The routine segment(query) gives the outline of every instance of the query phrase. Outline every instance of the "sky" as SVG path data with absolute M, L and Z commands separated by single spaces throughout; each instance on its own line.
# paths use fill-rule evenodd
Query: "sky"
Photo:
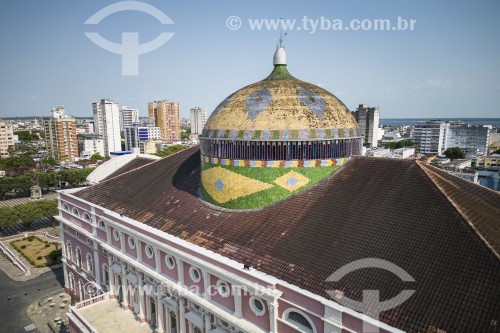
M 52 108 L 63 104 L 68 114 L 79 117 L 92 116 L 92 103 L 105 97 L 132 108 L 138 108 L 140 116 L 147 116 L 147 101 L 168 99 L 180 103 L 181 117 L 188 117 L 190 108 L 199 106 L 211 113 L 222 100 L 236 90 L 266 77 L 272 71 L 272 59 L 281 31 L 279 27 L 265 26 L 265 19 L 288 25 L 284 29 L 289 72 L 296 77 L 320 86 L 333 93 L 353 111 L 359 103 L 379 107 L 381 118 L 407 118 L 500 117 L 500 1 L 496 0 L 330 0 L 320 1 L 264 0 L 175 0 L 143 0 L 141 5 L 147 4 L 170 19 L 170 23 L 147 12 L 131 9 L 130 3 L 104 0 L 3 0 L 0 4 L 0 117 L 29 116 L 49 116 Z M 121 54 L 112 53 L 97 45 L 85 35 L 90 32 L 99 34 L 103 39 L 122 44 L 122 33 L 138 33 L 140 45 L 155 40 L 161 33 L 174 33 L 162 46 L 131 59 L 128 64 L 137 64 L 137 75 L 123 75 Z M 109 13 L 96 24 L 84 23 L 101 9 L 114 4 L 118 8 L 130 9 Z M 399 16 L 401 29 L 385 31 L 370 29 L 377 19 L 390 20 L 391 26 L 397 26 Z M 413 28 L 404 29 L 403 21 L 415 20 Z M 255 25 L 264 21 L 261 30 Z

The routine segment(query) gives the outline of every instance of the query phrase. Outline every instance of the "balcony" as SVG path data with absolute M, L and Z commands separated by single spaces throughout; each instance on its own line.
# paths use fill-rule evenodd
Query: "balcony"
M 98 296 L 78 303 L 70 308 L 68 316 L 71 323 L 78 328 L 79 332 L 84 333 L 110 333 L 114 332 L 127 333 L 153 333 L 153 330 L 147 325 L 142 324 L 137 321 L 131 311 L 126 311 L 121 308 L 116 299 L 109 299 L 109 293 Z

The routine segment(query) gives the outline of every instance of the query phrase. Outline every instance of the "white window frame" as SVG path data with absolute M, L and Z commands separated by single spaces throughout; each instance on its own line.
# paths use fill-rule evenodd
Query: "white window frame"
M 72 263 L 73 261 L 72 250 L 72 246 L 70 241 L 68 240 L 66 243 L 66 258 L 70 260 Z
M 82 266 L 83 264 L 82 252 L 79 246 L 77 246 L 75 250 L 76 259 L 76 263 L 77 267 L 84 269 L 83 268 Z
M 89 252 L 86 257 L 87 272 L 90 272 L 93 276 L 94 274 L 94 261 L 91 254 Z
M 62 207 L 64 211 L 69 212 L 70 212 L 70 209 L 68 204 L 64 203 L 63 203 Z
M 165 263 L 168 269 L 172 270 L 175 268 L 176 262 L 175 264 L 175 259 L 174 257 L 170 255 L 166 255 L 165 258 Z M 170 263 L 169 259 L 173 260 L 172 261 L 172 263 Z
M 151 259 L 153 258 L 155 253 L 154 248 L 150 245 L 146 245 L 145 247 L 145 251 L 147 258 Z M 151 252 L 151 253 L 149 252 L 150 250 Z
M 85 212 L 82 215 L 82 219 L 87 222 L 91 223 L 91 217 L 89 213 Z
M 224 281 L 219 279 L 216 284 L 217 290 L 219 294 L 222 298 L 228 298 L 231 294 L 231 289 L 228 283 Z M 226 291 L 224 293 L 222 290 L 222 286 L 224 286 L 226 287 Z
M 77 216 L 79 219 L 80 217 L 80 213 L 76 207 L 73 207 L 71 211 L 72 215 Z
M 266 305 L 264 301 L 260 298 L 253 295 L 249 298 L 249 305 L 253 313 L 257 316 L 263 316 L 266 312 Z M 262 310 L 257 308 L 254 303 L 256 301 L 257 301 L 261 302 L 262 306 Z
M 197 268 L 193 266 L 192 265 L 189 269 L 189 274 L 192 281 L 196 283 L 200 282 L 201 280 L 202 275 L 200 269 Z M 198 278 L 196 278 L 195 273 L 196 270 L 198 273 Z
M 128 236 L 128 238 L 127 242 L 130 249 L 135 249 L 136 247 L 136 241 L 134 237 L 130 236 Z
M 115 229 L 113 229 L 113 237 L 115 241 L 120 241 L 120 234 L 119 230 Z
M 288 324 L 294 327 L 301 332 L 308 333 L 317 333 L 314 323 L 308 315 L 302 311 L 296 308 L 288 308 L 283 312 L 282 316 L 282 320 Z M 301 315 L 307 320 L 310 325 L 312 329 L 312 332 L 306 327 L 294 321 L 289 321 L 288 317 L 291 312 L 296 312 Z

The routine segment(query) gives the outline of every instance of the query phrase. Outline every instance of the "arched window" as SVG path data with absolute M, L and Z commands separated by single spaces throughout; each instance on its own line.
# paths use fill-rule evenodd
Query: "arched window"
M 307 316 L 306 314 L 301 311 L 297 309 L 293 309 L 288 309 L 284 311 L 283 316 L 283 320 L 295 327 L 302 332 L 307 333 L 317 333 L 312 322 Z
M 83 301 L 85 298 L 85 292 L 84 283 L 83 285 L 82 280 L 79 280 L 78 284 L 79 288 L 79 293 L 80 301 Z
M 80 214 L 77 208 L 73 208 L 72 210 L 72 214 L 78 217 L 80 217 Z
M 86 259 L 87 268 L 87 272 L 92 273 L 92 276 L 94 272 L 93 261 L 91 254 L 87 254 Z
M 71 242 L 69 241 L 67 241 L 66 246 L 66 258 L 70 261 L 74 260 L 72 258 L 72 249 Z
M 107 265 L 105 263 L 102 267 L 102 281 L 105 286 L 109 286 L 109 270 Z
M 70 211 L 69 207 L 65 202 L 63 205 L 63 210 L 69 212 Z
M 82 216 L 85 221 L 90 223 L 91 222 L 91 218 L 89 214 L 85 212 Z
M 79 247 L 77 247 L 76 250 L 76 263 L 78 267 L 82 268 L 82 256 L 81 251 Z
M 70 290 L 74 292 L 75 288 L 75 282 L 74 277 L 72 273 L 70 273 L 69 276 L 69 286 Z

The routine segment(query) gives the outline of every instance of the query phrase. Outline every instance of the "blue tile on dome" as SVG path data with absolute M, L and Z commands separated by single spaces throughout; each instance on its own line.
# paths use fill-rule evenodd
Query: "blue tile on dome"
M 325 106 L 326 103 L 324 99 L 313 91 L 304 87 L 301 87 L 298 92 L 297 99 L 308 107 L 318 118 L 322 118 L 324 114 Z
M 298 181 L 295 177 L 291 176 L 293 177 L 290 177 L 287 181 L 286 179 L 286 184 L 291 187 L 292 187 L 299 182 Z
M 271 139 L 271 131 L 269 130 L 263 130 L 262 133 L 262 139 L 267 140 Z
M 216 184 L 214 184 L 219 192 L 223 190 L 222 189 L 226 186 L 224 184 L 220 178 L 218 178 L 218 180 L 214 183 Z
M 245 101 L 245 104 L 247 108 L 250 120 L 253 120 L 271 103 L 272 99 L 272 95 L 270 91 L 266 88 L 262 88 L 254 92 L 247 97 Z

